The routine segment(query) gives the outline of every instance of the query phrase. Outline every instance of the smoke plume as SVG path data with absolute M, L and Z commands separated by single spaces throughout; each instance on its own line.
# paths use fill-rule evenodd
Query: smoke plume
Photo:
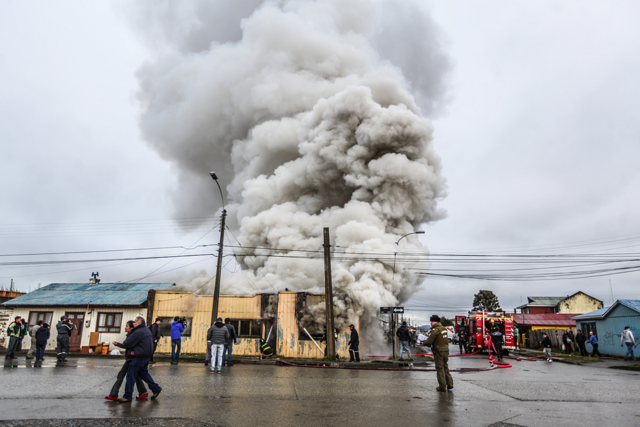
M 178 217 L 206 216 L 220 207 L 207 172 L 215 170 L 225 191 L 229 223 L 242 247 L 231 248 L 243 270 L 224 281 L 223 292 L 237 294 L 293 290 L 324 293 L 323 227 L 329 227 L 332 235 L 334 301 L 337 327 L 360 320 L 364 325 L 372 320 L 380 306 L 393 306 L 407 299 L 419 285 L 419 280 L 409 272 L 406 262 L 395 266 L 392 254 L 398 251 L 396 240 L 423 224 L 445 216 L 436 203 L 446 195 L 446 183 L 441 174 L 441 162 L 432 145 L 433 129 L 423 113 L 434 114 L 446 103 L 445 81 L 451 64 L 440 46 L 438 29 L 414 2 L 374 2 L 366 0 L 289 1 L 248 2 L 234 8 L 231 2 L 187 2 L 188 7 L 175 14 L 174 3 L 153 3 L 154 13 L 144 14 L 144 3 L 133 16 L 149 39 L 165 41 L 161 48 L 154 44 L 157 58 L 139 69 L 140 124 L 145 140 L 164 158 L 176 165 L 180 183 L 172 195 Z M 414 235 L 402 240 L 402 250 L 424 249 Z M 324 320 L 324 306 L 309 308 L 314 318 Z

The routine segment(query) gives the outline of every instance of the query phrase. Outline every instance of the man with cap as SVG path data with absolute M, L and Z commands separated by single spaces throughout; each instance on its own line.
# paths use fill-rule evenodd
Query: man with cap
M 154 355 L 157 348 L 158 342 L 162 337 L 160 330 L 161 319 L 160 318 L 156 318 L 155 322 L 149 328 L 151 332 L 154 341 L 153 342 L 153 351 L 150 358 L 150 364 L 154 364 L 156 363 L 153 358 L 153 354 Z
M 59 362 L 66 362 L 66 357 L 69 350 L 69 340 L 71 331 L 76 327 L 68 321 L 68 316 L 63 315 L 58 323 L 56 327 L 58 333 L 57 338 L 57 358 Z
M 406 321 L 403 321 L 401 327 L 397 330 L 396 334 L 399 340 L 399 360 L 402 361 L 403 359 L 403 350 L 406 349 L 407 354 L 410 361 L 413 361 L 409 344 L 411 340 L 410 332 Z
M 350 362 L 360 362 L 359 349 L 359 338 L 358 333 L 353 324 L 352 323 L 349 327 L 351 331 L 351 335 L 350 340 L 348 343 L 349 346 Z
M 430 318 L 431 328 L 428 339 L 425 341 L 425 345 L 431 345 L 433 350 L 434 358 L 437 374 L 437 378 L 439 385 L 436 390 L 440 392 L 445 392 L 453 389 L 453 380 L 450 374 L 448 367 L 449 346 L 448 341 L 448 331 L 440 322 L 440 317 L 436 315 L 432 315 Z

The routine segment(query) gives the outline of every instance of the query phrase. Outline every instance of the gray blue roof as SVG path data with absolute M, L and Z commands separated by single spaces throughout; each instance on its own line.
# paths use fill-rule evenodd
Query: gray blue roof
M 147 301 L 149 290 L 167 288 L 175 284 L 172 283 L 100 283 L 96 284 L 84 283 L 53 283 L 1 304 L 7 306 L 85 306 L 89 304 L 93 306 L 140 306 Z
M 634 300 L 622 299 L 616 301 L 612 306 L 577 316 L 576 316 L 571 319 L 577 320 L 600 319 L 604 319 L 613 308 L 620 304 L 627 306 L 627 307 L 640 313 L 640 300 Z

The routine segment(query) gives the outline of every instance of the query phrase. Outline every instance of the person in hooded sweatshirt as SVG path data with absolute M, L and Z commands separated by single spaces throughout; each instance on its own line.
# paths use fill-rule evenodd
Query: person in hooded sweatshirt
M 49 325 L 43 322 L 41 326 L 36 330 L 35 337 L 35 347 L 36 345 L 35 355 L 36 361 L 40 361 L 44 360 L 44 353 L 48 340 L 50 337 L 50 332 Z
M 211 354 L 210 373 L 220 373 L 221 371 L 224 347 L 225 341 L 231 337 L 229 331 L 222 322 L 222 318 L 219 317 L 207 332 L 207 342 L 211 349 Z
M 113 401 L 117 401 L 118 399 L 119 391 L 128 371 L 129 366 L 131 361 L 129 357 L 130 355 L 130 349 L 125 349 L 125 362 L 118 374 L 116 381 L 113 386 L 109 395 L 105 397 L 106 400 Z M 137 401 L 148 398 L 148 392 L 142 380 L 137 376 L 135 380 L 139 396 L 135 397 Z M 129 336 L 134 327 L 134 320 L 129 320 L 125 326 L 126 335 Z M 122 347 L 121 343 L 118 347 Z

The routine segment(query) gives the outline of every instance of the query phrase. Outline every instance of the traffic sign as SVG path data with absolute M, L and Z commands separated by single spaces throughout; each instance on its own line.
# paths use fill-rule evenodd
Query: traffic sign
M 404 313 L 404 307 L 380 307 L 380 313 L 383 314 L 392 313 L 397 314 Z
M 394 314 L 404 313 L 404 307 L 393 307 L 392 311 L 393 311 Z

